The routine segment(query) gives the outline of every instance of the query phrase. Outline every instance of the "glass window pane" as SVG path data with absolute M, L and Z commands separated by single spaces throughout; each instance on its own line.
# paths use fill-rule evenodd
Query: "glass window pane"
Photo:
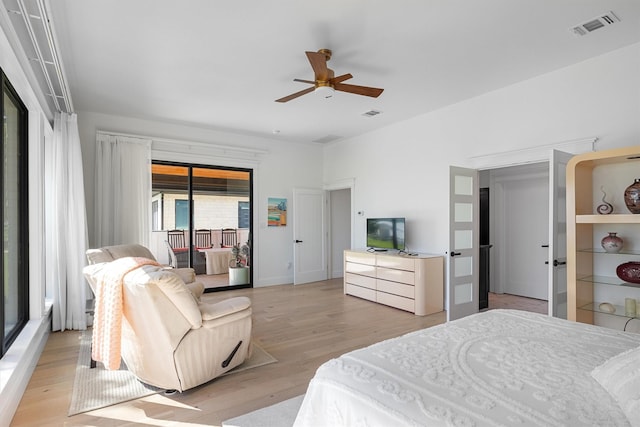
M 19 318 L 18 309 L 19 305 L 18 300 L 18 243 L 19 239 L 18 232 L 20 225 L 19 207 L 18 162 L 19 132 L 18 134 L 19 118 L 18 109 L 10 98 L 5 93 L 3 98 L 4 108 L 3 171 L 3 194 L 4 200 L 3 211 L 4 227 L 3 236 L 4 298 L 4 326 L 5 336 L 9 334 L 17 325 Z
M 473 181 L 472 177 L 455 175 L 454 180 L 454 191 L 456 195 L 466 195 L 470 196 L 473 195 Z
M 464 284 L 456 285 L 454 291 L 455 305 L 468 303 L 473 301 L 473 290 L 472 283 L 466 283 Z
M 27 175 L 28 159 L 26 154 L 27 140 L 27 110 L 0 70 L 2 93 L 3 127 L 1 137 L 2 144 L 1 148 L 0 171 L 3 187 L 1 195 L 2 209 L 2 222 L 3 226 L 0 230 L 3 254 L 0 266 L 0 295 L 3 324 L 0 328 L 0 357 L 7 351 L 28 320 L 28 266 L 29 266 L 27 237 L 28 219 L 28 208 L 25 202 L 28 198 Z
M 184 230 L 189 228 L 189 205 L 188 200 L 175 200 L 175 228 L 178 229 Z
M 453 248 L 457 250 L 464 249 L 468 249 L 472 248 L 473 240 L 473 234 L 472 230 L 455 230 L 454 235 L 454 240 L 455 248 Z
M 238 202 L 238 228 L 249 228 L 249 219 L 250 209 L 249 202 Z
M 454 272 L 454 276 L 457 277 L 472 276 L 472 257 L 467 257 L 459 256 L 452 259 L 454 260 L 453 264 Z
M 470 203 L 455 203 L 454 206 L 455 211 L 454 214 L 454 218 L 455 222 L 472 222 L 473 216 L 473 205 Z

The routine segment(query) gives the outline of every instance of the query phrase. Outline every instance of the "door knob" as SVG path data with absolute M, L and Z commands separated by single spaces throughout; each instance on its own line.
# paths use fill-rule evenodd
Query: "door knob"
M 304 241 L 296 239 L 295 242 L 296 243 L 301 243 Z
M 459 255 L 461 255 L 461 252 L 453 252 L 453 250 L 450 254 L 452 258 L 453 257 Z

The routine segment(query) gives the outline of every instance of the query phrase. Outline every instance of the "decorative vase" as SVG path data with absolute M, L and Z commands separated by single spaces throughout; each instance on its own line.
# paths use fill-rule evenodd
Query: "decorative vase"
M 626 188 L 624 193 L 624 197 L 625 203 L 629 211 L 634 214 L 640 214 L 640 178 L 636 178 L 633 184 Z
M 603 188 L 601 186 L 601 190 L 603 193 L 602 202 L 603 203 L 597 206 L 597 210 L 598 214 L 604 215 L 611 214 L 613 211 L 613 206 L 605 200 L 605 199 L 607 195 Z
M 604 250 L 609 253 L 618 253 L 622 249 L 623 245 L 623 239 L 617 236 L 615 232 L 609 232 L 608 236 L 604 237 L 601 241 L 601 244 Z
M 636 284 L 640 284 L 640 262 L 632 261 L 619 265 L 616 269 L 616 273 L 619 278 L 623 281 Z

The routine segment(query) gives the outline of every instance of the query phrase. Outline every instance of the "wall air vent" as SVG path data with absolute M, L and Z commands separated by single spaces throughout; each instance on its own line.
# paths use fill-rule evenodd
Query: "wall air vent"
M 370 110 L 362 114 L 363 116 L 368 117 L 373 117 L 379 114 L 381 114 L 381 111 L 375 110 Z
M 601 15 L 589 21 L 573 27 L 569 29 L 574 35 L 579 36 L 583 36 L 601 28 L 620 22 L 619 18 L 611 11 Z
M 339 136 L 329 134 L 323 137 L 313 140 L 312 141 L 312 142 L 325 144 L 331 142 L 335 141 L 342 138 L 343 137 Z

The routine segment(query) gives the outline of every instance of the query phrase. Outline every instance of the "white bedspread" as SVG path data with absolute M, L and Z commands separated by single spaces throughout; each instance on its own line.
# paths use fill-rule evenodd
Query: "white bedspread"
M 296 427 L 307 426 L 516 426 L 629 426 L 627 418 L 613 399 L 589 374 L 594 368 L 613 356 L 640 345 L 640 335 L 571 322 L 533 313 L 511 310 L 492 310 L 376 344 L 344 355 L 321 366 L 310 384 L 295 423 Z

